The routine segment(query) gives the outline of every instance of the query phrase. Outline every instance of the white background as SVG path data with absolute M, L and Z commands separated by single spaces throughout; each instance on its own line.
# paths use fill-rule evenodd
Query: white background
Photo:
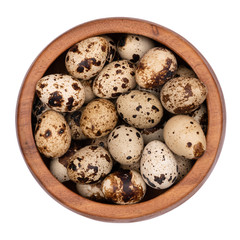
M 240 127 L 239 129 L 240 65 L 240 18 L 238 1 L 212 1 L 208 0 L 194 1 L 178 0 L 162 1 L 105 0 L 71 1 L 44 1 L 9 0 L 0 2 L 0 49 L 1 73 L 0 78 L 1 132 L 0 210 L 0 239 L 122 239 L 147 239 L 151 237 L 159 239 L 240 239 L 239 226 L 240 205 L 239 182 L 240 170 L 239 143 Z M 206 58 L 214 70 L 220 82 L 225 98 L 227 110 L 227 129 L 224 146 L 218 162 L 210 177 L 199 191 L 185 203 L 170 212 L 158 217 L 141 222 L 120 224 L 100 222 L 83 217 L 63 207 L 45 193 L 31 175 L 21 155 L 18 145 L 15 132 L 15 110 L 17 97 L 21 84 L 28 69 L 32 62 L 45 46 L 65 31 L 77 25 L 93 19 L 117 16 L 132 17 L 144 19 L 163 25 L 175 31 L 191 42 Z

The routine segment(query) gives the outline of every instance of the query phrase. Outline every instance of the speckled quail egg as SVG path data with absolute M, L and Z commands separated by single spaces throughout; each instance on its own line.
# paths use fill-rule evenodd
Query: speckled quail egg
M 36 86 L 36 92 L 41 101 L 53 110 L 61 112 L 71 112 L 75 111 L 81 107 L 84 103 L 85 99 L 85 94 L 84 89 L 82 85 L 79 80 L 69 75 L 59 74 L 53 74 L 42 77 L 37 83 Z
M 140 171 L 143 178 L 146 183 L 151 187 L 157 189 L 165 189 L 171 186 L 176 180 L 178 176 L 178 167 L 177 162 L 173 154 L 165 144 L 158 140 L 154 140 L 146 145 L 143 151 L 141 160 L 140 161 Z
M 104 202 L 105 200 L 105 198 L 101 190 L 101 181 L 100 181 L 96 183 L 87 184 L 81 183 L 77 183 L 76 185 L 76 189 L 79 194 L 84 197 L 94 201 L 100 202 Z
M 66 119 L 69 125 L 71 131 L 71 135 L 72 139 L 77 140 L 83 140 L 87 139 L 87 136 L 84 135 L 81 128 L 80 123 L 80 119 L 84 108 L 85 107 L 81 108 L 81 109 L 71 113 L 69 113 L 66 115 Z
M 191 169 L 193 165 L 193 160 L 191 159 L 186 159 L 185 157 L 179 156 L 175 154 L 176 155 L 174 155 L 177 162 L 178 168 L 178 177 L 176 181 L 177 182 L 178 182 L 184 178 Z
M 100 138 L 92 139 L 91 142 L 92 145 L 98 145 L 105 148 L 107 151 L 108 149 L 108 135 L 105 136 Z
M 108 54 L 107 59 L 105 64 L 108 64 L 112 62 L 115 56 L 117 51 L 117 47 L 115 43 L 109 36 L 103 35 L 101 36 L 104 37 L 108 42 Z
M 93 83 L 93 91 L 96 96 L 103 98 L 115 98 L 117 97 L 123 93 L 135 88 L 136 84 L 135 77 L 135 65 L 126 60 L 119 60 L 111 63 L 105 66 L 95 79 Z
M 155 46 L 155 45 L 154 41 L 149 38 L 142 36 L 138 35 L 128 34 L 129 35 L 125 35 L 120 38 L 117 45 L 117 49 L 122 59 L 124 59 L 129 60 L 134 63 L 137 63 L 142 56 L 149 50 Z
M 84 104 L 87 104 L 88 103 L 95 98 L 96 98 L 96 96 L 93 92 L 92 88 L 93 80 L 91 79 L 92 80 L 87 80 L 81 81 L 81 83 L 84 89 L 85 93 L 85 99 Z
M 138 172 L 140 172 L 140 161 L 130 164 L 122 164 L 121 163 L 120 168 L 130 170 L 134 170 Z
M 95 99 L 88 103 L 88 104 L 83 111 L 82 114 L 80 121 L 80 126 L 82 130 L 84 135 L 90 138 L 99 138 L 104 136 L 110 133 L 116 125 L 118 120 L 117 112 L 114 105 L 111 101 L 104 99 Z
M 190 159 L 194 159 L 198 158 L 203 155 L 203 154 L 206 149 L 206 139 L 202 129 L 199 123 L 191 117 L 186 115 L 176 115 L 168 120 L 164 127 L 163 134 L 166 145 L 176 154 L 180 156 L 184 156 L 186 158 Z
M 109 135 L 108 140 L 108 149 L 110 153 L 115 160 L 121 164 L 131 164 L 140 160 L 141 155 L 144 145 L 143 143 L 143 139 L 139 131 L 132 127 L 129 127 L 124 125 L 120 125 L 115 128 Z
M 49 110 L 45 112 L 39 117 L 35 130 L 35 139 L 38 149 L 41 153 L 47 157 L 59 157 L 66 153 L 70 146 L 71 142 L 71 132 L 69 127 L 64 117 L 59 113 L 52 110 Z
M 118 97 L 116 104 L 118 113 L 122 119 L 130 125 L 140 129 L 147 128 L 151 128 L 157 125 L 160 121 L 163 115 L 163 109 L 161 104 L 158 98 L 152 94 L 145 92 L 137 90 L 133 90 L 128 93 L 124 94 Z
M 200 106 L 206 98 L 207 94 L 207 88 L 204 84 L 203 82 L 196 78 L 192 78 L 178 77 L 179 78 L 174 78 L 170 80 L 163 86 L 161 90 L 160 97 L 163 107 L 168 111 L 175 114 L 184 114 L 192 112 Z
M 206 134 L 207 130 L 208 119 L 207 118 L 207 108 L 205 104 L 203 104 L 205 103 L 201 104 L 199 108 L 189 114 L 192 117 L 199 123 L 202 128 L 204 133 Z
M 156 47 L 151 49 L 146 53 L 144 55 L 140 60 L 136 70 L 136 81 L 138 85 L 144 88 L 152 88 L 157 87 L 164 84 L 167 81 L 173 77 L 177 68 L 177 61 L 173 53 L 167 49 L 165 48 L 160 47 Z
M 156 127 L 141 130 L 141 132 L 144 142 L 145 145 L 154 140 L 160 140 L 158 141 L 164 142 L 163 133 L 163 127 L 162 125 L 160 126 L 154 126 Z
M 127 204 L 132 204 L 140 202 L 143 198 L 146 192 L 146 185 L 141 176 L 139 173 L 133 170 L 122 170 L 122 169 L 108 175 L 103 181 L 102 184 L 102 191 L 107 201 L 115 203 L 124 205 Z
M 183 65 L 179 65 L 177 70 L 174 76 L 175 77 L 186 77 L 197 78 L 197 76 L 193 70 Z
M 111 171 L 113 164 L 111 157 L 107 150 L 106 150 L 102 147 L 95 145 L 90 145 L 83 148 L 82 148 L 78 151 L 70 158 L 69 163 L 67 169 L 68 175 L 71 180 L 77 183 L 92 183 L 104 178 Z
M 84 80 L 88 80 L 95 76 L 100 72 L 104 65 L 106 61 L 108 56 L 109 44 L 105 38 L 96 36 L 96 37 L 88 38 L 81 41 L 70 48 L 66 55 L 65 62 L 66 67 L 69 73 L 70 74 L 75 77 Z

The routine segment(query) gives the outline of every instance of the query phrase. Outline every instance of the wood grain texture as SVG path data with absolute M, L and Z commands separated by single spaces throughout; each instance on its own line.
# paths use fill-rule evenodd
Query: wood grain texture
M 129 222 L 143 220 L 163 214 L 179 205 L 188 199 L 199 189 L 209 176 L 218 159 L 222 146 L 225 133 L 226 117 L 224 99 L 219 83 L 211 67 L 202 55 L 186 40 L 174 32 L 157 24 L 137 19 L 123 18 L 110 18 L 97 20 L 82 24 L 66 32 L 52 42 L 40 53 L 27 72 L 20 91 L 16 111 L 16 124 L 18 141 L 25 161 L 31 172 L 39 183 L 53 198 L 66 207 L 82 215 L 98 220 L 116 222 Z M 204 155 L 198 159 L 192 169 L 184 179 L 160 195 L 152 199 L 133 205 L 124 206 L 99 203 L 91 201 L 80 196 L 69 189 L 55 179 L 49 171 L 42 159 L 35 145 L 31 124 L 31 112 L 34 96 L 36 83 L 43 75 L 54 61 L 59 56 L 70 47 L 81 40 L 92 36 L 112 33 L 128 33 L 144 35 L 166 46 L 187 62 L 197 75 L 207 86 L 209 91 L 207 99 L 208 117 L 207 149 Z

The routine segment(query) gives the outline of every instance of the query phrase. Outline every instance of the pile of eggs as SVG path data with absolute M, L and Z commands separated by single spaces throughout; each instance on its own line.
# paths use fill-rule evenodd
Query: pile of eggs
M 131 204 L 141 202 L 150 188 L 159 191 L 168 188 L 180 181 L 190 170 L 196 160 L 203 155 L 206 149 L 207 111 L 205 101 L 207 94 L 207 88 L 197 77 L 195 73 L 186 65 L 178 63 L 178 57 L 170 50 L 148 38 L 143 36 L 128 34 L 115 35 L 114 40 L 107 35 L 92 37 L 79 42 L 66 51 L 64 65 L 65 69 L 61 72 L 46 74 L 36 83 L 36 95 L 33 107 L 33 126 L 36 145 L 43 158 L 47 163 L 51 172 L 61 183 L 70 182 L 75 184 L 76 191 L 82 196 L 96 201 L 120 204 Z

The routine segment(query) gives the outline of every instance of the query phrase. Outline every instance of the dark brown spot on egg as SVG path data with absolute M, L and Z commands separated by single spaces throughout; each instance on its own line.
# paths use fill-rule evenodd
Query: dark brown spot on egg
M 139 111 L 141 111 L 139 110 L 143 107 L 140 105 L 136 107 L 136 110 Z
M 197 107 L 193 104 L 190 105 L 181 107 L 179 107 L 173 110 L 175 114 L 183 114 L 188 113 L 194 110 L 194 109 Z
M 184 88 L 185 92 L 185 94 L 184 98 L 188 98 L 187 99 L 192 96 L 193 96 L 193 94 L 191 86 L 189 83 L 187 83 Z
M 167 103 L 170 99 L 169 94 L 163 94 L 162 97 L 162 101 L 163 103 Z
M 126 37 L 124 36 L 120 38 L 118 42 L 118 46 L 121 47 L 125 46 L 126 42 Z
M 115 68 L 117 68 L 121 66 L 121 65 L 117 63 L 113 66 L 115 66 Z
M 130 61 L 134 63 L 138 62 L 140 58 L 141 57 L 137 54 L 133 54 L 132 57 L 132 59 Z
M 106 46 L 104 44 L 101 48 L 101 49 L 104 53 L 106 50 Z
M 119 69 L 117 71 L 116 69 L 116 74 L 119 74 L 123 72 L 121 71 L 123 70 Z
M 95 151 L 98 147 L 99 146 L 91 145 L 93 146 L 89 146 L 89 149 L 93 151 Z
M 71 161 L 68 167 L 69 169 L 73 171 L 77 171 L 77 166 L 72 162 L 74 161 Z
M 133 158 L 131 156 L 127 156 L 126 159 L 129 160 Z
M 64 101 L 60 92 L 58 91 L 54 91 L 56 92 L 51 93 L 48 100 L 48 105 L 52 107 L 60 107 L 62 106 L 62 102 Z
M 89 70 L 90 70 L 93 64 L 95 66 L 99 66 L 101 65 L 101 61 L 98 61 L 94 58 L 85 58 L 85 59 L 81 61 L 78 65 L 77 72 L 81 73 L 84 72 L 85 68 L 87 72 Z
M 118 87 L 113 87 L 113 90 L 116 91 L 118 90 Z
M 98 170 L 98 166 L 94 166 L 90 164 L 88 164 L 87 169 L 87 171 L 92 170 L 93 170 L 95 176 L 97 174 Z
M 72 46 L 69 50 L 69 51 L 74 52 L 79 52 L 78 47 L 79 46 L 76 45 Z
M 160 185 L 163 183 L 166 178 L 164 174 L 161 174 L 159 178 L 159 176 L 154 176 L 154 181 L 155 181 Z
M 138 116 L 136 115 L 132 115 L 133 118 L 136 118 Z
M 50 130 L 48 129 L 47 129 L 44 134 L 44 138 L 48 138 L 51 137 L 52 134 Z
M 135 72 L 131 71 L 133 72 L 130 72 L 131 77 L 132 76 L 135 76 Z
M 154 112 L 159 112 L 159 109 L 154 105 L 153 104 L 152 109 L 156 111 Z
M 139 132 L 136 132 L 136 135 L 139 139 L 141 136 Z
M 202 143 L 200 142 L 199 142 L 193 146 L 194 153 L 194 157 L 198 158 L 199 157 L 203 155 L 204 151 L 205 151 Z
M 126 88 L 127 88 L 127 86 L 124 82 L 121 86 L 123 89 Z
M 187 146 L 189 149 L 192 145 L 192 143 L 191 142 L 187 142 Z
M 67 111 L 71 111 L 73 107 L 74 98 L 72 96 L 68 98 L 68 102 L 66 104 L 66 109 Z
M 152 188 L 156 188 L 156 185 L 151 182 L 148 177 L 146 177 L 143 173 L 143 178 L 145 179 L 149 186 L 154 187 Z
M 119 92 L 115 93 L 113 93 L 110 95 L 114 98 L 115 98 L 121 95 L 121 93 Z
M 77 83 L 73 83 L 72 86 L 73 89 L 76 90 L 76 91 L 81 89 Z
M 101 134 L 102 134 L 100 130 L 99 129 L 95 135 L 96 136 L 101 136 Z
M 49 85 L 46 83 L 42 83 L 38 86 L 42 89 L 44 88 Z

